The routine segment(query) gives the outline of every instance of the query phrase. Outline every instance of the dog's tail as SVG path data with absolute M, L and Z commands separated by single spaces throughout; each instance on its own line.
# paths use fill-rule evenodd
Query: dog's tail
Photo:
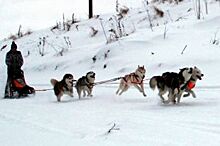
M 158 80 L 158 76 L 154 76 L 150 79 L 149 84 L 151 89 L 154 90 L 155 90 L 156 86 L 157 88 Z
M 55 79 L 51 79 L 50 81 L 53 87 L 55 86 L 55 85 L 58 81 Z

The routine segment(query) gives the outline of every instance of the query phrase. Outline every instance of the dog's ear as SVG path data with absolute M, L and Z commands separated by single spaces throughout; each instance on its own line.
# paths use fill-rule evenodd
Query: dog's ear
M 185 69 L 186 68 L 180 68 L 179 70 L 181 71 Z
M 193 69 L 194 68 L 190 67 L 190 72 L 188 72 L 192 74 L 193 73 Z
M 68 73 L 63 76 L 63 80 L 69 78 L 67 79 L 71 79 L 72 78 L 73 80 L 73 75 L 69 73 Z
M 197 69 L 196 65 L 195 67 L 194 65 L 194 69 Z
M 138 67 L 139 68 L 140 68 L 139 64 Z

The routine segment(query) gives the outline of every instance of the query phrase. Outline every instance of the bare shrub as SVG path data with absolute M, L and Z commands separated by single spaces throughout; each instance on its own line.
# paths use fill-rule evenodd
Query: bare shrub
M 7 46 L 8 45 L 5 45 L 1 47 L 0 51 L 4 50 Z
M 154 9 L 156 13 L 156 15 L 158 15 L 159 17 L 163 17 L 164 16 L 164 12 L 155 6 L 154 5 Z
M 211 43 L 215 45 L 219 45 L 220 44 L 220 40 L 217 36 L 218 32 L 217 30 L 214 35 L 214 37 L 215 38 L 211 39 Z
M 26 30 L 28 31 L 24 32 L 23 36 L 27 36 L 32 34 L 34 32 L 30 30 Z
M 37 45 L 39 50 L 38 50 L 40 55 L 43 56 L 45 55 L 45 49 L 46 37 L 42 37 L 42 39 L 40 36 L 39 40 L 38 45 Z
M 119 14 L 121 14 L 123 16 L 127 15 L 129 11 L 129 8 L 125 6 L 121 7 L 119 10 Z
M 97 31 L 94 27 L 90 27 L 90 36 L 93 37 L 98 33 L 98 29 Z
M 115 29 L 110 29 L 109 31 L 110 35 L 108 39 L 108 42 L 112 42 L 117 41 L 119 37 L 118 36 Z
M 8 40 L 12 39 L 10 40 L 14 40 L 18 39 L 17 35 L 15 35 L 11 34 L 8 38 Z
M 177 3 L 181 2 L 185 0 L 154 0 L 150 1 L 153 3 L 160 2 L 158 3 L 163 3 L 167 2 L 170 3 L 174 3 L 179 4 Z
M 9 37 L 5 40 L 15 40 L 23 37 L 29 35 L 33 33 L 30 29 L 25 32 L 22 32 L 21 29 L 21 24 L 19 27 L 18 33 L 9 35 Z
M 58 21 L 55 26 L 54 26 L 50 29 L 53 33 L 53 30 L 58 29 L 56 30 L 60 29 Z

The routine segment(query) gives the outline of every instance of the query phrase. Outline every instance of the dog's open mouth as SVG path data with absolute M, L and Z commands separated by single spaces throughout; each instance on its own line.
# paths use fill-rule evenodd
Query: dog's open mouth
M 197 78 L 200 80 L 202 80 L 202 77 L 197 75 Z
M 94 74 L 89 77 L 94 78 L 95 78 L 95 74 Z
M 68 81 L 73 87 L 73 83 L 77 80 L 72 79 L 74 78 L 69 78 L 69 81 Z

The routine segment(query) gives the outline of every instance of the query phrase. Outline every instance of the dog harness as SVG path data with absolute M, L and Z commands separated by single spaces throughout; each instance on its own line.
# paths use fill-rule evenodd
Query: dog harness
M 92 89 L 94 85 L 94 83 L 90 83 L 88 79 L 89 78 L 86 78 L 85 85 L 90 89 Z
M 187 85 L 187 88 L 190 90 L 194 88 L 195 87 L 195 83 L 190 81 L 189 81 Z
M 136 84 L 142 84 L 143 83 L 143 79 L 139 80 L 139 76 L 134 73 L 130 73 L 132 74 L 125 75 L 123 78 L 123 80 L 127 83 L 130 77 L 131 83 Z

